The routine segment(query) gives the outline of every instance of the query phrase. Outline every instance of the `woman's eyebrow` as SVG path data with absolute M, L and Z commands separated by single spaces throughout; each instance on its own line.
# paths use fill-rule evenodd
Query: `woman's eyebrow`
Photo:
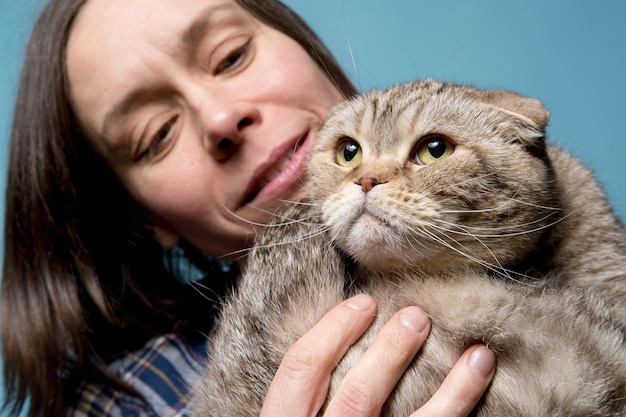
M 117 103 L 105 116 L 102 126 L 101 132 L 104 137 L 108 137 L 110 136 L 107 132 L 111 127 L 120 117 L 124 116 L 133 111 L 135 107 L 146 101 L 149 95 L 151 95 L 151 88 L 144 86 L 132 90 L 123 96 L 122 100 Z
M 212 26 L 217 26 L 228 20 L 228 13 L 236 10 L 236 5 L 233 3 L 225 3 L 217 6 L 210 6 L 199 14 L 191 23 L 183 33 L 181 41 L 182 46 L 186 50 L 193 48 L 203 37 Z
M 181 43 L 184 49 L 187 50 L 191 48 L 198 43 L 200 39 L 204 36 L 209 27 L 210 12 L 205 11 L 205 12 L 199 15 L 183 33 Z

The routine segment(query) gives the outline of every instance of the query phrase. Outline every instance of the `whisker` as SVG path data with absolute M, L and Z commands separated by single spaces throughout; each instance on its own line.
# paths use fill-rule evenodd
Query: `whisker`
M 496 256 L 486 243 L 482 241 L 479 237 L 468 233 L 467 236 L 471 237 L 489 252 L 497 264 L 498 269 L 506 270 L 505 269 Z M 449 239 L 453 240 L 453 242 L 458 244 L 461 248 L 466 248 L 466 246 L 457 240 L 453 239 L 446 233 L 448 230 L 440 228 L 432 223 L 430 226 L 434 228 L 443 234 Z
M 362 91 L 361 79 L 360 78 L 358 69 L 356 63 L 355 57 L 352 48 L 351 43 L 349 39 L 345 39 L 348 47 L 350 57 L 355 74 L 355 79 L 357 80 L 358 86 L 359 91 Z
M 315 203 L 311 201 L 293 200 L 284 200 L 280 199 L 282 200 L 277 200 L 282 203 L 291 204 L 295 206 L 299 205 L 299 206 L 320 207 L 321 207 L 321 204 Z
M 491 264 L 472 255 L 464 252 L 456 248 L 448 242 L 447 242 L 435 233 L 431 232 L 424 228 L 421 230 L 429 237 L 443 246 L 453 251 L 469 260 L 478 264 L 493 272 L 498 275 L 515 282 L 531 287 L 541 287 L 527 281 L 523 281 L 518 279 L 513 278 L 512 274 L 518 276 L 521 278 L 527 278 L 527 276 L 521 273 L 504 268 L 497 259 L 491 250 L 486 246 L 485 247 L 492 255 L 497 263 L 497 265 Z M 452 238 L 451 238 L 442 232 L 443 234 L 453 242 L 458 244 L 461 248 L 466 246 Z M 483 245 L 485 244 L 479 239 L 475 239 Z M 430 226 L 436 228 L 436 226 L 432 225 Z
M 267 249 L 295 243 L 312 238 L 325 233 L 329 229 L 326 227 L 318 227 L 318 229 L 311 232 L 305 235 L 295 238 L 269 244 L 261 245 L 256 246 L 259 248 Z
M 310 47 L 309 51 L 315 55 L 315 61 L 323 67 L 322 69 L 327 76 L 335 87 L 341 94 L 344 99 L 348 98 L 338 82 L 335 78 L 332 73 L 327 66 L 325 61 L 320 54 L 316 46 L 316 42 L 309 36 L 306 37 Z
M 189 283 L 192 288 L 205 299 L 214 303 L 220 303 L 220 298 L 217 293 L 217 292 L 212 289 L 208 286 L 197 281 L 193 281 Z M 208 291 L 211 295 L 207 294 Z
M 534 228 L 514 232 L 491 234 L 479 234 L 468 231 L 471 229 L 496 232 L 498 231 L 515 228 L 519 228 L 533 225 L 542 222 L 555 214 L 553 213 L 531 222 L 513 226 L 491 227 L 468 226 L 456 224 L 439 219 L 436 220 L 443 225 L 450 227 L 445 229 L 447 232 L 454 233 L 475 238 L 489 238 L 512 237 L 533 233 L 552 227 L 561 222 L 571 215 L 564 216 L 550 223 Z
M 440 189 L 439 192 L 442 192 L 447 190 L 451 188 L 457 188 L 462 185 L 486 178 L 492 176 L 496 175 L 492 173 L 488 173 L 480 176 L 474 177 L 452 184 L 447 187 Z
M 269 215 L 277 218 L 287 219 L 288 221 L 281 223 L 261 223 L 252 221 L 244 218 L 233 212 L 233 211 L 222 205 L 222 209 L 223 209 L 230 215 L 237 219 L 250 225 L 255 226 L 262 228 L 270 228 L 281 227 L 289 224 L 298 223 L 306 223 L 302 220 L 306 220 L 308 218 L 298 219 L 292 219 L 275 212 L 271 212 L 263 209 L 258 209 L 258 211 Z M 287 200 L 282 200 L 282 202 L 289 203 L 295 203 Z
M 509 205 L 515 202 L 516 203 L 523 204 L 528 206 L 545 210 L 551 210 L 555 212 L 562 211 L 564 209 L 538 205 L 527 202 L 521 200 L 517 200 L 512 197 L 509 201 L 499 206 L 487 209 L 482 209 L 472 210 L 468 209 L 456 210 L 441 210 L 442 213 L 451 214 L 464 214 L 483 213 L 487 213 L 501 210 L 505 208 Z
M 222 257 L 225 258 L 234 259 L 232 260 L 239 261 L 244 259 L 248 256 L 247 255 L 252 249 L 253 248 L 249 247 L 247 248 L 246 248 L 230 252 L 223 255 Z M 235 256 L 238 255 L 240 256 Z
M 300 242 L 304 240 L 309 239 L 324 233 L 328 230 L 328 227 L 318 224 L 311 223 L 313 224 L 305 224 L 306 226 L 310 225 L 315 228 L 317 228 L 317 230 L 307 234 L 299 237 L 295 239 L 291 239 L 264 245 L 257 245 L 253 247 L 247 248 L 242 249 L 225 254 L 224 257 L 231 258 L 237 255 L 242 255 L 238 257 L 237 256 L 236 260 L 241 260 L 245 258 L 249 252 L 256 248 L 260 248 L 265 249 L 278 247 L 284 245 Z M 287 225 L 297 223 L 297 221 L 293 221 L 292 223 L 286 223 L 283 225 Z

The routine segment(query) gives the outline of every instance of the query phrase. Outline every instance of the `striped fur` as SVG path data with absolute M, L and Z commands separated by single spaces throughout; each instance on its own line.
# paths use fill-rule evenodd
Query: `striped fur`
M 252 249 L 238 289 L 225 303 L 220 324 L 210 340 L 210 363 L 203 387 L 197 394 L 196 416 L 258 416 L 266 390 L 287 348 L 329 309 L 353 293 L 366 292 L 378 299 L 379 314 L 371 328 L 348 353 L 333 374 L 330 397 L 343 376 L 367 348 L 384 322 L 397 310 L 408 305 L 419 305 L 432 317 L 432 333 L 383 409 L 383 416 L 407 416 L 430 398 L 462 351 L 475 342 L 487 343 L 497 354 L 498 368 L 490 388 L 474 414 L 478 416 L 626 416 L 626 235 L 590 172 L 565 152 L 545 143 L 545 129 L 550 115 L 538 101 L 505 91 L 479 91 L 468 87 L 427 80 L 376 91 L 339 104 L 331 111 L 318 137 L 308 173 L 310 201 L 286 205 Z M 415 157 L 423 148 L 423 141 L 445 140 L 454 148 L 448 157 L 429 165 L 421 165 Z M 360 162 L 349 168 L 338 163 L 337 148 L 351 139 L 361 147 Z

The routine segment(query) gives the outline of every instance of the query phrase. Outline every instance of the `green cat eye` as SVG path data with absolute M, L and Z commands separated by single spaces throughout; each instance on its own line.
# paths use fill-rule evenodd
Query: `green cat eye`
M 443 136 L 431 136 L 418 143 L 414 159 L 419 165 L 430 165 L 445 159 L 452 155 L 454 151 L 454 145 Z
M 358 166 L 361 160 L 362 156 L 362 151 L 360 146 L 357 142 L 350 138 L 346 138 L 340 142 L 337 148 L 336 155 L 336 162 L 340 165 L 346 167 L 352 168 Z

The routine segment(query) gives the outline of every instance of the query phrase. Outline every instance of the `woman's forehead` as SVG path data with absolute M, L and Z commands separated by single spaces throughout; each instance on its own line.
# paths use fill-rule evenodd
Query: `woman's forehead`
M 232 13 L 246 14 L 234 0 L 90 0 L 85 3 L 75 19 L 70 34 L 69 49 L 74 44 L 85 46 L 84 50 L 94 52 L 89 46 L 104 48 L 97 53 L 107 52 L 107 47 L 129 49 L 141 47 L 143 42 L 149 42 L 165 44 L 174 39 L 181 38 L 185 40 L 193 37 L 202 26 L 221 19 L 222 15 Z
M 88 136 L 94 137 L 102 135 L 106 115 L 112 111 L 111 105 L 124 108 L 121 95 L 128 93 L 138 83 L 163 67 L 163 58 L 183 54 L 186 45 L 192 43 L 211 26 L 231 15 L 240 15 L 252 19 L 234 0 L 89 0 L 78 15 L 71 30 L 67 48 L 67 66 L 70 100 L 79 119 Z

